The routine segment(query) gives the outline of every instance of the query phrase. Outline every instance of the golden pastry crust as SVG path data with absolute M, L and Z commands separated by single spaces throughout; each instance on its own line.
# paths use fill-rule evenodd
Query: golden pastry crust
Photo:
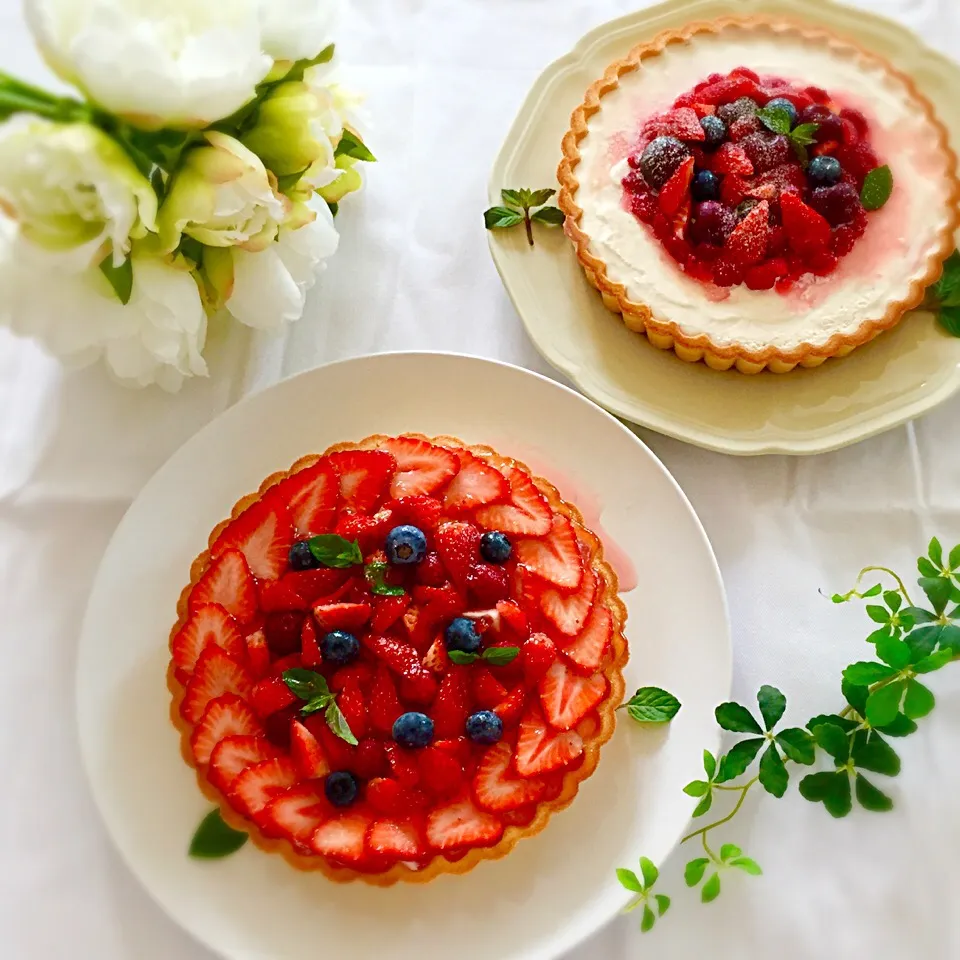
M 619 585 L 615 570 L 604 560 L 602 545 L 597 536 L 585 526 L 580 510 L 563 500 L 554 486 L 546 479 L 535 476 L 524 463 L 501 455 L 487 445 L 470 445 L 452 436 L 428 437 L 422 434 L 402 434 L 450 449 L 464 448 L 497 468 L 510 464 L 528 474 L 554 511 L 568 517 L 589 554 L 590 566 L 603 586 L 596 599 L 610 610 L 614 626 L 610 652 L 599 670 L 608 680 L 608 696 L 594 709 L 600 720 L 598 727 L 592 713 L 575 728 L 583 737 L 584 749 L 582 764 L 564 775 L 560 795 L 538 804 L 534 819 L 526 826 L 506 825 L 498 845 L 472 849 L 455 861 L 438 854 L 423 868 L 415 871 L 399 863 L 382 873 L 368 873 L 330 864 L 325 857 L 299 854 L 288 840 L 266 838 L 253 823 L 236 812 L 225 796 L 208 781 L 205 767 L 198 767 L 189 740 L 194 727 L 181 716 L 180 707 L 186 689 L 176 677 L 172 659 L 167 672 L 167 684 L 172 696 L 169 716 L 180 734 L 181 755 L 196 771 L 197 782 L 204 795 L 218 807 L 226 823 L 249 834 L 253 842 L 264 851 L 281 854 L 296 870 L 319 870 L 336 883 L 360 880 L 384 888 L 399 882 L 424 883 L 442 874 L 465 874 L 482 861 L 503 858 L 521 840 L 544 830 L 552 815 L 566 808 L 577 794 L 580 784 L 596 770 L 601 747 L 612 738 L 616 721 L 615 711 L 624 696 L 623 670 L 629 655 L 625 634 L 626 608 L 618 596 Z M 334 444 L 322 454 L 308 455 L 295 462 L 289 470 L 272 474 L 264 480 L 257 492 L 242 497 L 231 510 L 230 517 L 213 527 L 207 543 L 211 547 L 228 524 L 283 479 L 316 463 L 324 455 L 344 450 L 376 448 L 390 436 L 377 434 L 355 443 Z M 205 550 L 191 563 L 190 582 L 182 591 L 177 604 L 178 619 L 170 630 L 170 643 L 187 620 L 190 593 L 210 564 L 210 550 Z
M 690 362 L 702 361 L 716 370 L 734 369 L 750 375 L 766 369 L 783 374 L 799 366 L 813 368 L 832 357 L 843 357 L 897 324 L 906 312 L 922 304 L 926 288 L 941 277 L 943 262 L 954 249 L 954 235 L 960 222 L 960 181 L 957 176 L 957 158 L 949 144 L 947 132 L 912 79 L 899 71 L 881 57 L 822 28 L 782 18 L 732 17 L 710 21 L 694 22 L 679 30 L 670 30 L 634 47 L 624 58 L 613 63 L 586 92 L 583 103 L 573 111 L 570 128 L 562 140 L 563 157 L 558 168 L 559 190 L 558 205 L 566 215 L 564 227 L 589 282 L 600 292 L 605 307 L 620 315 L 628 329 L 644 334 L 658 349 L 673 350 L 680 359 Z M 621 77 L 638 69 L 643 61 L 659 55 L 670 45 L 683 44 L 704 33 L 718 33 L 730 29 L 793 34 L 823 44 L 848 57 L 877 63 L 904 83 L 920 111 L 936 134 L 938 147 L 946 161 L 949 188 L 942 200 L 950 215 L 942 228 L 933 236 L 926 260 L 909 282 L 905 296 L 888 304 L 882 317 L 868 318 L 851 334 L 836 334 L 821 345 L 803 344 L 790 351 L 771 346 L 755 351 L 739 344 L 719 345 L 706 334 L 692 336 L 685 334 L 677 323 L 654 316 L 648 305 L 628 299 L 625 287 L 609 279 L 605 262 L 590 253 L 590 237 L 579 227 L 583 211 L 575 200 L 579 185 L 575 172 L 580 160 L 579 142 L 587 135 L 589 119 L 601 109 L 601 99 L 619 86 Z

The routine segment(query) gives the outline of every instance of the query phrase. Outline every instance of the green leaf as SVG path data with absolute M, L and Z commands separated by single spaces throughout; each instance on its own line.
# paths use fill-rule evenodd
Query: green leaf
M 883 726 L 893 721 L 900 709 L 900 704 L 904 694 L 904 683 L 901 679 L 874 690 L 868 698 L 865 713 L 865 717 L 873 727 Z
M 919 557 L 917 563 L 917 567 L 920 574 L 925 577 L 936 577 L 940 576 L 941 572 L 927 557 Z
M 765 742 L 764 738 L 749 738 L 736 743 L 728 753 L 721 758 L 719 773 L 714 780 L 719 783 L 727 782 L 741 776 L 750 766 Z
M 794 727 L 783 730 L 776 736 L 776 740 L 784 754 L 792 761 L 804 765 L 810 765 L 814 763 L 815 757 L 815 741 L 811 734 L 801 728 Z
M 365 578 L 371 588 L 372 593 L 379 596 L 403 596 L 405 592 L 403 587 L 392 585 L 386 582 L 385 577 L 390 568 L 389 564 L 381 563 L 370 563 L 365 566 L 364 573 Z
M 718 873 L 714 872 L 707 880 L 704 884 L 701 891 L 701 902 L 708 903 L 716 899 L 721 890 L 721 881 Z
M 903 701 L 903 713 L 907 718 L 915 720 L 925 716 L 931 712 L 935 705 L 935 696 L 926 686 L 915 679 L 911 679 L 906 682 L 906 694 Z
M 869 687 L 865 685 L 849 683 L 846 679 L 841 682 L 841 691 L 846 701 L 857 713 L 863 716 L 867 699 L 869 694 Z
M 902 604 L 902 598 L 899 592 L 893 590 L 884 592 L 883 597 L 884 601 L 890 609 L 891 611 L 896 612 L 899 610 Z
M 199 859 L 217 859 L 225 857 L 239 850 L 246 842 L 248 838 L 247 833 L 235 830 L 223 821 L 219 808 L 213 810 L 204 817 L 192 838 L 188 852 L 191 857 Z
M 885 794 L 859 773 L 855 777 L 855 794 L 858 801 L 864 809 L 877 812 L 886 812 L 893 808 L 893 801 Z
M 897 671 L 886 664 L 868 661 L 861 661 L 848 666 L 843 672 L 843 680 L 854 685 L 870 685 L 895 675 Z
M 950 551 L 948 561 L 948 565 L 951 570 L 956 570 L 960 565 L 960 544 L 956 544 Z M 947 305 L 954 306 L 960 306 L 960 269 L 954 271 L 955 289 L 956 301 Z M 950 260 L 959 256 L 956 250 L 951 256 Z
M 119 266 L 114 266 L 112 253 L 108 253 L 99 264 L 100 271 L 105 276 L 122 305 L 127 305 L 132 294 L 133 278 L 132 262 L 129 257 L 123 260 Z
M 629 714 L 632 718 L 641 722 L 656 723 L 663 723 L 672 719 L 681 708 L 681 704 L 677 698 L 670 693 L 658 687 L 649 686 L 639 688 L 630 700 L 626 704 Z
M 873 728 L 877 731 L 887 736 L 898 737 L 907 736 L 917 731 L 917 725 L 913 720 L 909 719 L 902 714 L 898 714 L 891 723 L 879 727 Z
M 942 275 L 932 288 L 940 304 L 945 307 L 955 307 L 960 306 L 960 251 L 955 250 L 944 263 Z M 960 565 L 960 547 L 957 547 L 957 563 L 953 562 L 953 554 L 951 554 L 950 565 L 952 569 Z
M 320 674 L 304 668 L 293 668 L 283 671 L 282 678 L 287 686 L 294 695 L 303 700 L 311 700 L 317 697 L 326 696 L 332 696 L 325 678 Z
M 363 555 L 357 540 L 350 541 L 336 534 L 321 534 L 308 539 L 308 544 L 311 552 L 318 561 L 325 566 L 333 568 L 343 569 L 363 563 Z
M 550 226 L 560 226 L 564 224 L 566 218 L 564 213 L 559 208 L 551 206 L 543 207 L 532 214 L 531 219 L 535 222 Z
M 771 743 L 762 756 L 759 767 L 759 777 L 761 785 L 772 795 L 779 798 L 783 796 L 788 785 L 789 775 L 782 759 L 775 745 Z
M 937 651 L 920 660 L 913 665 L 913 670 L 919 674 L 925 674 L 940 669 L 948 663 L 952 661 L 955 655 L 953 650 L 949 648 L 937 650 Z
M 960 653 L 960 627 L 954 624 L 948 624 L 943 626 L 939 639 L 941 647 L 951 649 L 956 653 Z
M 760 711 L 767 731 L 771 730 L 782 717 L 786 708 L 786 698 L 780 690 L 770 685 L 763 685 L 758 692 L 757 698 Z
M 799 791 L 804 798 L 812 802 L 822 802 L 829 813 L 836 818 L 844 817 L 849 813 L 852 805 L 849 777 L 845 769 L 832 772 L 824 772 L 807 775 L 800 781 Z
M 716 771 L 716 759 L 710 751 L 704 750 L 703 755 L 703 766 L 708 779 L 712 780 Z
M 902 640 L 892 636 L 877 642 L 876 649 L 878 657 L 887 664 L 897 669 L 901 669 L 907 666 L 911 660 L 911 648 Z
M 325 201 L 331 213 L 331 216 L 335 218 L 337 216 L 339 209 L 339 203 L 334 201 Z
M 339 738 L 352 745 L 356 746 L 358 742 L 342 712 L 335 702 L 330 702 L 326 709 L 325 720 L 330 730 Z
M 509 664 L 515 660 L 520 652 L 520 647 L 490 647 L 483 650 L 482 659 L 494 666 L 504 666 Z
M 686 865 L 684 871 L 684 880 L 688 887 L 696 886 L 702 878 L 706 869 L 710 862 L 709 858 L 705 857 L 691 859 Z
M 639 861 L 644 884 L 646 888 L 652 887 L 657 881 L 659 874 L 658 868 L 649 858 L 641 856 Z
M 871 620 L 880 624 L 887 624 L 890 620 L 890 613 L 885 607 L 877 605 L 872 605 L 868 604 L 865 608 L 866 612 Z
M 947 307 L 945 306 L 940 308 L 937 319 L 941 327 L 954 337 L 960 337 L 960 307 Z
M 532 191 L 529 194 L 529 206 L 534 207 L 539 207 L 546 203 L 549 199 L 555 195 L 556 190 L 552 188 L 545 188 Z
M 522 211 L 528 205 L 527 197 L 521 194 L 520 190 L 501 189 L 501 198 L 505 206 L 515 208 Z
M 919 585 L 928 598 L 934 610 L 938 615 L 942 613 L 951 597 L 952 583 L 948 577 L 937 576 L 935 577 L 922 577 L 917 580 Z
M 631 870 L 624 868 L 617 868 L 616 871 L 617 878 L 623 887 L 633 892 L 639 893 L 643 892 L 643 886 L 635 873 Z
M 826 723 L 815 727 L 812 732 L 815 742 L 836 760 L 842 763 L 846 762 L 850 753 L 850 741 L 846 732 L 836 724 Z
M 874 631 L 866 638 L 866 642 L 875 645 L 886 638 L 896 636 L 899 632 L 898 628 L 889 624 Z
M 933 564 L 939 568 L 943 568 L 943 557 L 942 546 L 938 538 L 934 536 L 929 543 L 928 548 L 928 556 Z
M 713 797 L 712 790 L 703 797 L 694 810 L 692 816 L 693 818 L 697 818 L 703 815 L 709 811 L 712 805 Z
M 790 134 L 792 126 L 791 116 L 787 109 L 782 107 L 767 107 L 758 110 L 756 115 L 761 122 L 770 130 L 778 134 Z
M 842 717 L 837 714 L 821 714 L 810 719 L 806 724 L 807 729 L 812 732 L 815 727 L 824 724 L 833 724 L 848 732 L 856 729 L 859 725 L 857 722 L 846 717 Z
M 499 229 L 511 227 L 524 222 L 524 216 L 506 207 L 499 207 L 495 206 L 488 209 L 484 212 L 484 221 L 486 229 Z
M 451 661 L 456 664 L 463 665 L 471 664 L 480 659 L 480 655 L 476 653 L 457 650 L 450 650 L 447 655 Z
M 654 913 L 646 902 L 643 907 L 643 911 L 640 928 L 641 932 L 646 933 L 654 926 L 656 919 Z
M 916 662 L 929 655 L 941 641 L 944 628 L 941 624 L 927 624 L 913 630 L 904 636 L 904 641 L 911 650 L 911 659 Z
M 320 695 L 309 700 L 302 706 L 300 711 L 303 716 L 318 712 L 325 709 L 333 702 L 334 698 L 333 694 Z
M 671 905 L 671 901 L 670 897 L 664 894 L 656 894 L 654 898 L 656 902 L 659 916 L 663 916 L 667 911 Z
M 910 606 L 903 609 L 902 614 L 910 617 L 914 624 L 920 624 L 931 623 L 937 619 L 936 615 L 930 611 L 917 607 Z
M 335 157 L 346 156 L 365 162 L 376 162 L 376 158 L 357 134 L 345 128 L 335 150 Z
M 726 702 L 721 704 L 716 708 L 715 715 L 717 722 L 723 729 L 734 732 L 746 732 L 758 734 L 763 732 L 760 727 L 747 708 L 736 702 Z
M 871 170 L 866 177 L 861 192 L 861 203 L 865 210 L 872 211 L 881 208 L 887 201 L 892 193 L 893 185 L 893 177 L 889 167 L 885 165 Z
M 801 146 L 809 146 L 816 142 L 815 134 L 819 128 L 819 124 L 815 123 L 807 123 L 799 125 L 790 132 L 789 136 L 794 145 Z
M 752 876 L 758 876 L 762 874 L 762 869 L 756 861 L 747 857 L 738 857 L 730 861 L 730 865 L 739 869 Z
M 726 843 L 721 846 L 720 853 L 720 859 L 725 862 L 742 855 L 742 849 L 731 843 Z
M 852 750 L 850 755 L 856 767 L 889 776 L 897 776 L 900 771 L 900 759 L 896 752 L 876 732 L 858 731 L 853 740 Z
M 694 780 L 683 786 L 683 792 L 689 796 L 697 798 L 704 796 L 710 788 L 710 784 L 702 780 Z

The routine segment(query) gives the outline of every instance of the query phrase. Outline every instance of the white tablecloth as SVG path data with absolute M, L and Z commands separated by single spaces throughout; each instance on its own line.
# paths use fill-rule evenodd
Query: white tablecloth
M 110 384 L 98 370 L 66 373 L 31 344 L 0 333 L 0 955 L 9 959 L 202 960 L 211 956 L 158 911 L 111 850 L 81 772 L 74 729 L 73 680 L 77 631 L 94 571 L 114 526 L 147 478 L 184 439 L 243 392 L 331 359 L 400 348 L 439 348 L 501 358 L 550 374 L 526 337 L 492 267 L 480 221 L 489 166 L 529 85 L 547 62 L 566 52 L 586 29 L 636 6 L 634 0 L 357 0 L 341 31 L 339 49 L 356 83 L 369 93 L 370 141 L 381 161 L 370 173 L 368 190 L 343 210 L 341 251 L 310 297 L 307 314 L 284 338 L 247 342 L 237 337 L 218 353 L 217 377 L 170 397 L 154 391 L 131 393 Z M 862 613 L 828 604 L 817 591 L 846 587 L 862 564 L 885 561 L 906 571 L 931 533 L 960 540 L 960 452 L 954 438 L 960 397 L 916 424 L 837 453 L 808 459 L 730 459 L 647 433 L 644 438 L 683 485 L 713 540 L 729 593 L 736 655 L 734 694 L 747 701 L 764 681 L 785 689 L 792 721 L 840 706 L 839 670 L 866 653 Z M 891 788 L 898 808 L 885 816 L 859 812 L 839 823 L 792 792 L 779 803 L 763 795 L 749 802 L 729 836 L 764 863 L 764 878 L 731 877 L 717 903 L 703 908 L 682 887 L 682 855 L 665 866 L 662 887 L 676 896 L 673 912 L 642 941 L 635 916 L 619 919 L 570 957 L 626 960 L 643 952 L 679 959 L 710 954 L 718 960 L 849 958 L 952 960 L 960 956 L 960 921 L 951 884 L 960 837 L 955 801 L 960 787 L 960 679 L 947 673 L 932 680 L 940 705 L 921 733 L 903 744 L 904 771 Z M 960 53 L 960 10 L 954 0 L 860 0 L 902 19 L 945 52 Z M 39 82 L 46 78 L 14 0 L 0 0 L 0 66 Z

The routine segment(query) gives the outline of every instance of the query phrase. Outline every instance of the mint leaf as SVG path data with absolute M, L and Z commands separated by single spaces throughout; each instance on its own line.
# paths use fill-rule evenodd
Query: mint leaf
M 960 251 L 955 250 L 943 264 L 943 271 L 939 280 L 934 284 L 932 288 L 937 299 L 942 307 L 960 307 Z M 960 564 L 960 547 L 956 547 L 957 555 L 955 563 L 953 553 L 951 553 L 950 562 L 951 569 L 956 569 Z
M 721 758 L 719 772 L 715 779 L 719 783 L 727 782 L 741 776 L 750 766 L 765 743 L 764 739 L 759 737 L 742 740 L 733 746 L 729 752 Z
M 370 563 L 365 566 L 364 574 L 373 594 L 381 596 L 403 596 L 405 592 L 402 587 L 392 585 L 386 582 L 385 577 L 390 568 L 389 564 L 381 563 Z
M 759 767 L 759 777 L 761 785 L 773 796 L 780 798 L 785 794 L 788 783 L 789 776 L 783 761 L 775 745 L 771 743 L 762 756 Z
M 759 708 L 767 731 L 771 730 L 782 717 L 786 708 L 786 698 L 780 690 L 772 686 L 764 685 L 760 689 L 757 696 Z
M 893 177 L 889 166 L 884 165 L 871 170 L 866 177 L 861 192 L 861 203 L 865 210 L 872 211 L 881 208 L 887 201 L 892 193 L 893 185 Z
M 903 702 L 903 713 L 909 719 L 915 720 L 923 717 L 930 713 L 935 705 L 934 694 L 923 684 L 915 679 L 911 679 L 906 682 L 906 692 Z
M 901 767 L 899 756 L 878 734 L 872 733 L 869 737 L 866 731 L 859 731 L 854 738 L 852 750 L 850 755 L 856 767 L 889 776 L 895 776 L 899 774 Z
M 742 849 L 731 843 L 726 843 L 721 846 L 720 853 L 720 859 L 725 862 L 742 855 Z
M 724 702 L 715 709 L 715 715 L 717 722 L 723 729 L 734 732 L 746 732 L 759 734 L 763 732 L 760 727 L 747 708 L 735 702 Z
M 461 665 L 467 665 L 475 662 L 480 658 L 477 653 L 454 650 L 448 651 L 448 656 L 451 662 Z
M 911 660 L 911 648 L 902 640 L 891 636 L 879 640 L 876 645 L 877 654 L 880 659 L 889 665 L 897 669 L 901 669 L 907 666 Z
M 814 739 L 811 734 L 801 728 L 787 728 L 776 735 L 776 741 L 785 755 L 792 761 L 804 765 L 810 765 L 814 763 L 815 757 L 815 750 Z
M 565 220 L 565 214 L 558 207 L 548 206 L 538 210 L 531 215 L 532 220 L 539 223 L 551 226 L 560 226 L 564 224 Z
M 901 680 L 897 680 L 873 691 L 868 698 L 865 713 L 866 718 L 872 726 L 883 726 L 893 721 L 900 710 L 900 703 L 903 698 L 905 683 Z
M 367 162 L 376 162 L 376 158 L 358 135 L 345 128 L 335 150 L 335 157 L 346 156 Z
M 225 857 L 237 851 L 246 843 L 248 836 L 245 832 L 235 830 L 223 821 L 219 807 L 206 815 L 198 827 L 191 841 L 188 852 L 191 857 L 199 859 L 217 859 Z
M 132 260 L 128 257 L 118 266 L 114 266 L 112 253 L 108 253 L 100 263 L 99 268 L 122 304 L 127 305 L 132 294 L 133 278 Z
M 841 763 L 845 763 L 849 757 L 850 749 L 850 742 L 846 732 L 836 724 L 826 723 L 813 728 L 812 733 L 816 743 L 836 760 Z
M 339 738 L 352 745 L 356 746 L 358 742 L 342 712 L 335 702 L 331 701 L 327 707 L 324 718 L 330 730 Z
M 843 679 L 850 684 L 859 685 L 870 685 L 893 676 L 897 671 L 886 664 L 866 661 L 861 661 L 848 666 L 843 672 Z
M 704 884 L 701 891 L 701 901 L 704 903 L 713 902 L 721 891 L 721 883 L 719 874 L 715 871 L 708 880 Z
M 524 209 L 529 204 L 524 201 L 528 198 L 522 194 L 527 193 L 516 190 L 501 189 L 501 198 L 504 204 L 508 207 L 514 207 L 520 210 Z
M 893 801 L 885 794 L 859 773 L 855 777 L 855 792 L 857 800 L 864 809 L 877 812 L 886 812 L 893 808 Z
M 325 677 L 318 673 L 304 668 L 292 668 L 283 672 L 282 679 L 292 693 L 300 699 L 308 701 L 318 697 L 332 697 Z
M 673 718 L 681 708 L 681 704 L 677 698 L 668 692 L 658 687 L 649 686 L 638 689 L 631 699 L 624 705 L 627 709 L 629 715 L 638 722 L 661 723 L 667 722 Z
M 312 537 L 308 541 L 309 549 L 315 558 L 322 564 L 328 567 L 342 569 L 363 563 L 363 555 L 357 540 L 350 541 L 336 534 L 323 534 Z
M 658 915 L 662 917 L 670 907 L 671 901 L 670 897 L 664 894 L 656 894 L 654 898 L 657 905 Z
M 833 772 L 824 772 L 807 775 L 801 780 L 798 788 L 801 795 L 810 802 L 822 802 L 829 813 L 836 818 L 844 817 L 849 813 L 852 805 L 849 777 L 844 769 Z
M 762 870 L 756 861 L 747 857 L 738 857 L 730 861 L 731 866 L 735 867 L 752 876 L 758 876 L 762 874 Z
M 684 880 L 688 887 L 696 886 L 702 878 L 706 869 L 710 862 L 709 858 L 703 857 L 693 859 L 686 864 L 684 872 Z
M 790 114 L 784 107 L 767 107 L 758 110 L 756 115 L 761 122 L 770 130 L 775 133 L 785 135 L 791 132 L 792 123 Z
M 300 711 L 303 716 L 309 715 L 325 709 L 333 702 L 334 698 L 333 694 L 319 695 L 309 700 L 302 706 Z
M 520 647 L 491 647 L 484 650 L 482 656 L 483 660 L 495 666 L 504 666 L 512 662 L 520 654 Z
M 524 221 L 523 215 L 505 207 L 499 207 L 495 206 L 488 209 L 484 212 L 484 221 L 486 229 L 499 229 L 511 227 L 521 223 Z
M 633 892 L 639 893 L 643 892 L 643 887 L 639 879 L 633 871 L 625 868 L 617 868 L 616 873 L 618 880 L 624 888 Z
M 529 206 L 534 207 L 539 207 L 546 203 L 551 197 L 555 195 L 556 190 L 552 188 L 545 188 L 529 192 Z
M 956 337 L 960 336 L 960 307 L 950 307 L 944 306 L 940 308 L 938 316 L 938 322 L 947 332 Z
M 644 933 L 648 932 L 654 926 L 656 919 L 654 914 L 649 905 L 645 903 L 643 909 L 640 927 L 641 932 Z
M 659 874 L 658 869 L 654 863 L 647 858 L 642 856 L 639 861 L 644 884 L 645 888 L 652 887 L 657 881 Z
M 817 141 L 814 135 L 818 129 L 819 124 L 815 123 L 807 123 L 799 125 L 790 132 L 789 137 L 795 146 L 808 146 L 813 144 Z

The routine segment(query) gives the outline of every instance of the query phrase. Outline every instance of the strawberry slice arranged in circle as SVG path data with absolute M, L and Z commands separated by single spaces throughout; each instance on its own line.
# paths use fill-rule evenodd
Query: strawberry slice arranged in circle
M 507 742 L 501 741 L 485 753 L 473 783 L 474 792 L 479 807 L 495 813 L 506 812 L 541 800 L 546 792 L 546 784 L 541 780 L 534 778 L 521 778 L 511 773 L 514 756 L 512 746 Z
M 550 530 L 542 538 L 521 540 L 516 545 L 516 554 L 521 563 L 542 578 L 562 588 L 573 589 L 579 587 L 583 577 L 583 565 L 575 530 L 570 520 L 559 514 L 554 517 Z
M 608 685 L 606 677 L 601 674 L 585 677 L 579 675 L 559 661 L 553 664 L 539 684 L 540 701 L 545 715 L 552 726 L 559 730 L 568 730 L 573 727 L 597 706 L 607 693 Z
M 521 777 L 534 777 L 543 775 L 569 766 L 579 759 L 583 752 L 583 741 L 579 734 L 572 730 L 558 732 L 545 721 L 539 710 L 531 709 L 524 717 L 520 724 L 515 764 L 517 772 Z
M 227 736 L 257 736 L 263 734 L 263 728 L 257 716 L 247 702 L 235 694 L 225 694 L 212 700 L 208 703 L 200 720 L 193 730 L 190 740 L 194 757 L 199 765 L 207 765 L 215 748 Z
M 347 450 L 329 454 L 329 460 L 339 478 L 339 493 L 344 505 L 359 513 L 369 513 L 383 499 L 391 476 L 396 468 L 396 462 L 390 454 L 382 450 Z
M 444 505 L 451 510 L 467 510 L 475 507 L 500 501 L 508 497 L 510 489 L 506 479 L 502 473 L 465 449 L 455 451 L 460 463 L 460 470 L 447 487 L 444 497 Z
M 230 657 L 218 645 L 214 644 L 205 648 L 197 661 L 193 675 L 187 683 L 180 709 L 184 718 L 195 725 L 200 720 L 207 706 L 210 701 L 227 693 L 235 694 L 244 699 L 249 699 L 253 688 L 252 678 L 247 670 Z
M 509 503 L 484 506 L 476 510 L 474 515 L 478 524 L 485 529 L 526 536 L 542 536 L 550 530 L 552 514 L 546 500 L 528 475 L 515 467 L 508 465 L 502 469 L 509 487 Z
M 311 846 L 315 852 L 347 866 L 358 866 L 365 859 L 365 839 L 371 822 L 369 818 L 359 813 L 349 813 L 330 820 L 318 827 L 313 836 Z
M 255 584 L 245 558 L 239 550 L 230 549 L 225 551 L 212 563 L 194 586 L 189 598 L 189 608 L 194 611 L 203 604 L 218 604 L 241 623 L 247 623 L 257 615 L 257 594 Z
M 613 617 L 607 607 L 598 605 L 593 610 L 581 633 L 567 645 L 562 648 L 565 655 L 584 671 L 591 672 L 598 670 L 610 646 L 613 633 Z
M 246 644 L 235 621 L 220 604 L 200 604 L 193 611 L 186 622 L 171 641 L 172 660 L 178 668 L 192 672 L 200 655 L 207 646 L 215 644 L 240 664 L 246 661 Z
M 329 531 L 334 523 L 339 495 L 339 479 L 329 459 L 323 458 L 316 463 L 289 476 L 268 491 L 267 497 L 275 502 L 285 505 L 298 537 L 305 538 Z
M 214 749 L 211 755 L 208 774 L 211 784 L 226 794 L 235 780 L 247 767 L 258 764 L 278 756 L 278 751 L 265 737 L 257 735 L 234 735 L 223 738 Z
M 503 832 L 503 823 L 498 818 L 487 812 L 478 809 L 471 800 L 465 799 L 435 809 L 428 815 L 426 828 L 427 840 L 433 848 L 442 851 L 447 851 L 465 848 L 491 846 L 499 842 Z
M 211 547 L 211 556 L 215 559 L 228 550 L 237 549 L 244 555 L 251 573 L 259 579 L 277 579 L 287 568 L 289 551 L 293 541 L 293 531 L 289 514 L 284 506 L 267 497 L 256 502 L 228 524 Z
M 414 861 L 424 856 L 424 842 L 414 823 L 379 820 L 370 825 L 367 841 L 370 853 L 376 857 L 381 857 L 391 861 L 400 860 Z
M 573 593 L 563 592 L 555 588 L 544 589 L 539 598 L 539 606 L 544 616 L 551 621 L 561 633 L 570 636 L 575 636 L 581 632 L 593 607 L 597 590 L 597 577 L 589 567 L 585 567 L 582 580 L 579 589 Z
M 257 823 L 261 823 L 261 814 L 270 801 L 284 792 L 298 782 L 299 776 L 293 763 L 288 757 L 280 756 L 245 768 L 234 781 L 230 789 L 230 798 L 238 809 Z
M 308 851 L 313 836 L 317 829 L 329 817 L 329 805 L 319 797 L 313 785 L 300 783 L 272 799 L 264 809 L 261 818 L 265 826 L 264 831 L 268 836 L 285 837 L 300 851 Z
M 397 468 L 390 485 L 390 495 L 394 498 L 403 498 L 430 494 L 439 489 L 456 474 L 461 463 L 453 452 L 420 439 L 412 437 L 397 437 L 384 442 L 383 446 L 396 460 Z

